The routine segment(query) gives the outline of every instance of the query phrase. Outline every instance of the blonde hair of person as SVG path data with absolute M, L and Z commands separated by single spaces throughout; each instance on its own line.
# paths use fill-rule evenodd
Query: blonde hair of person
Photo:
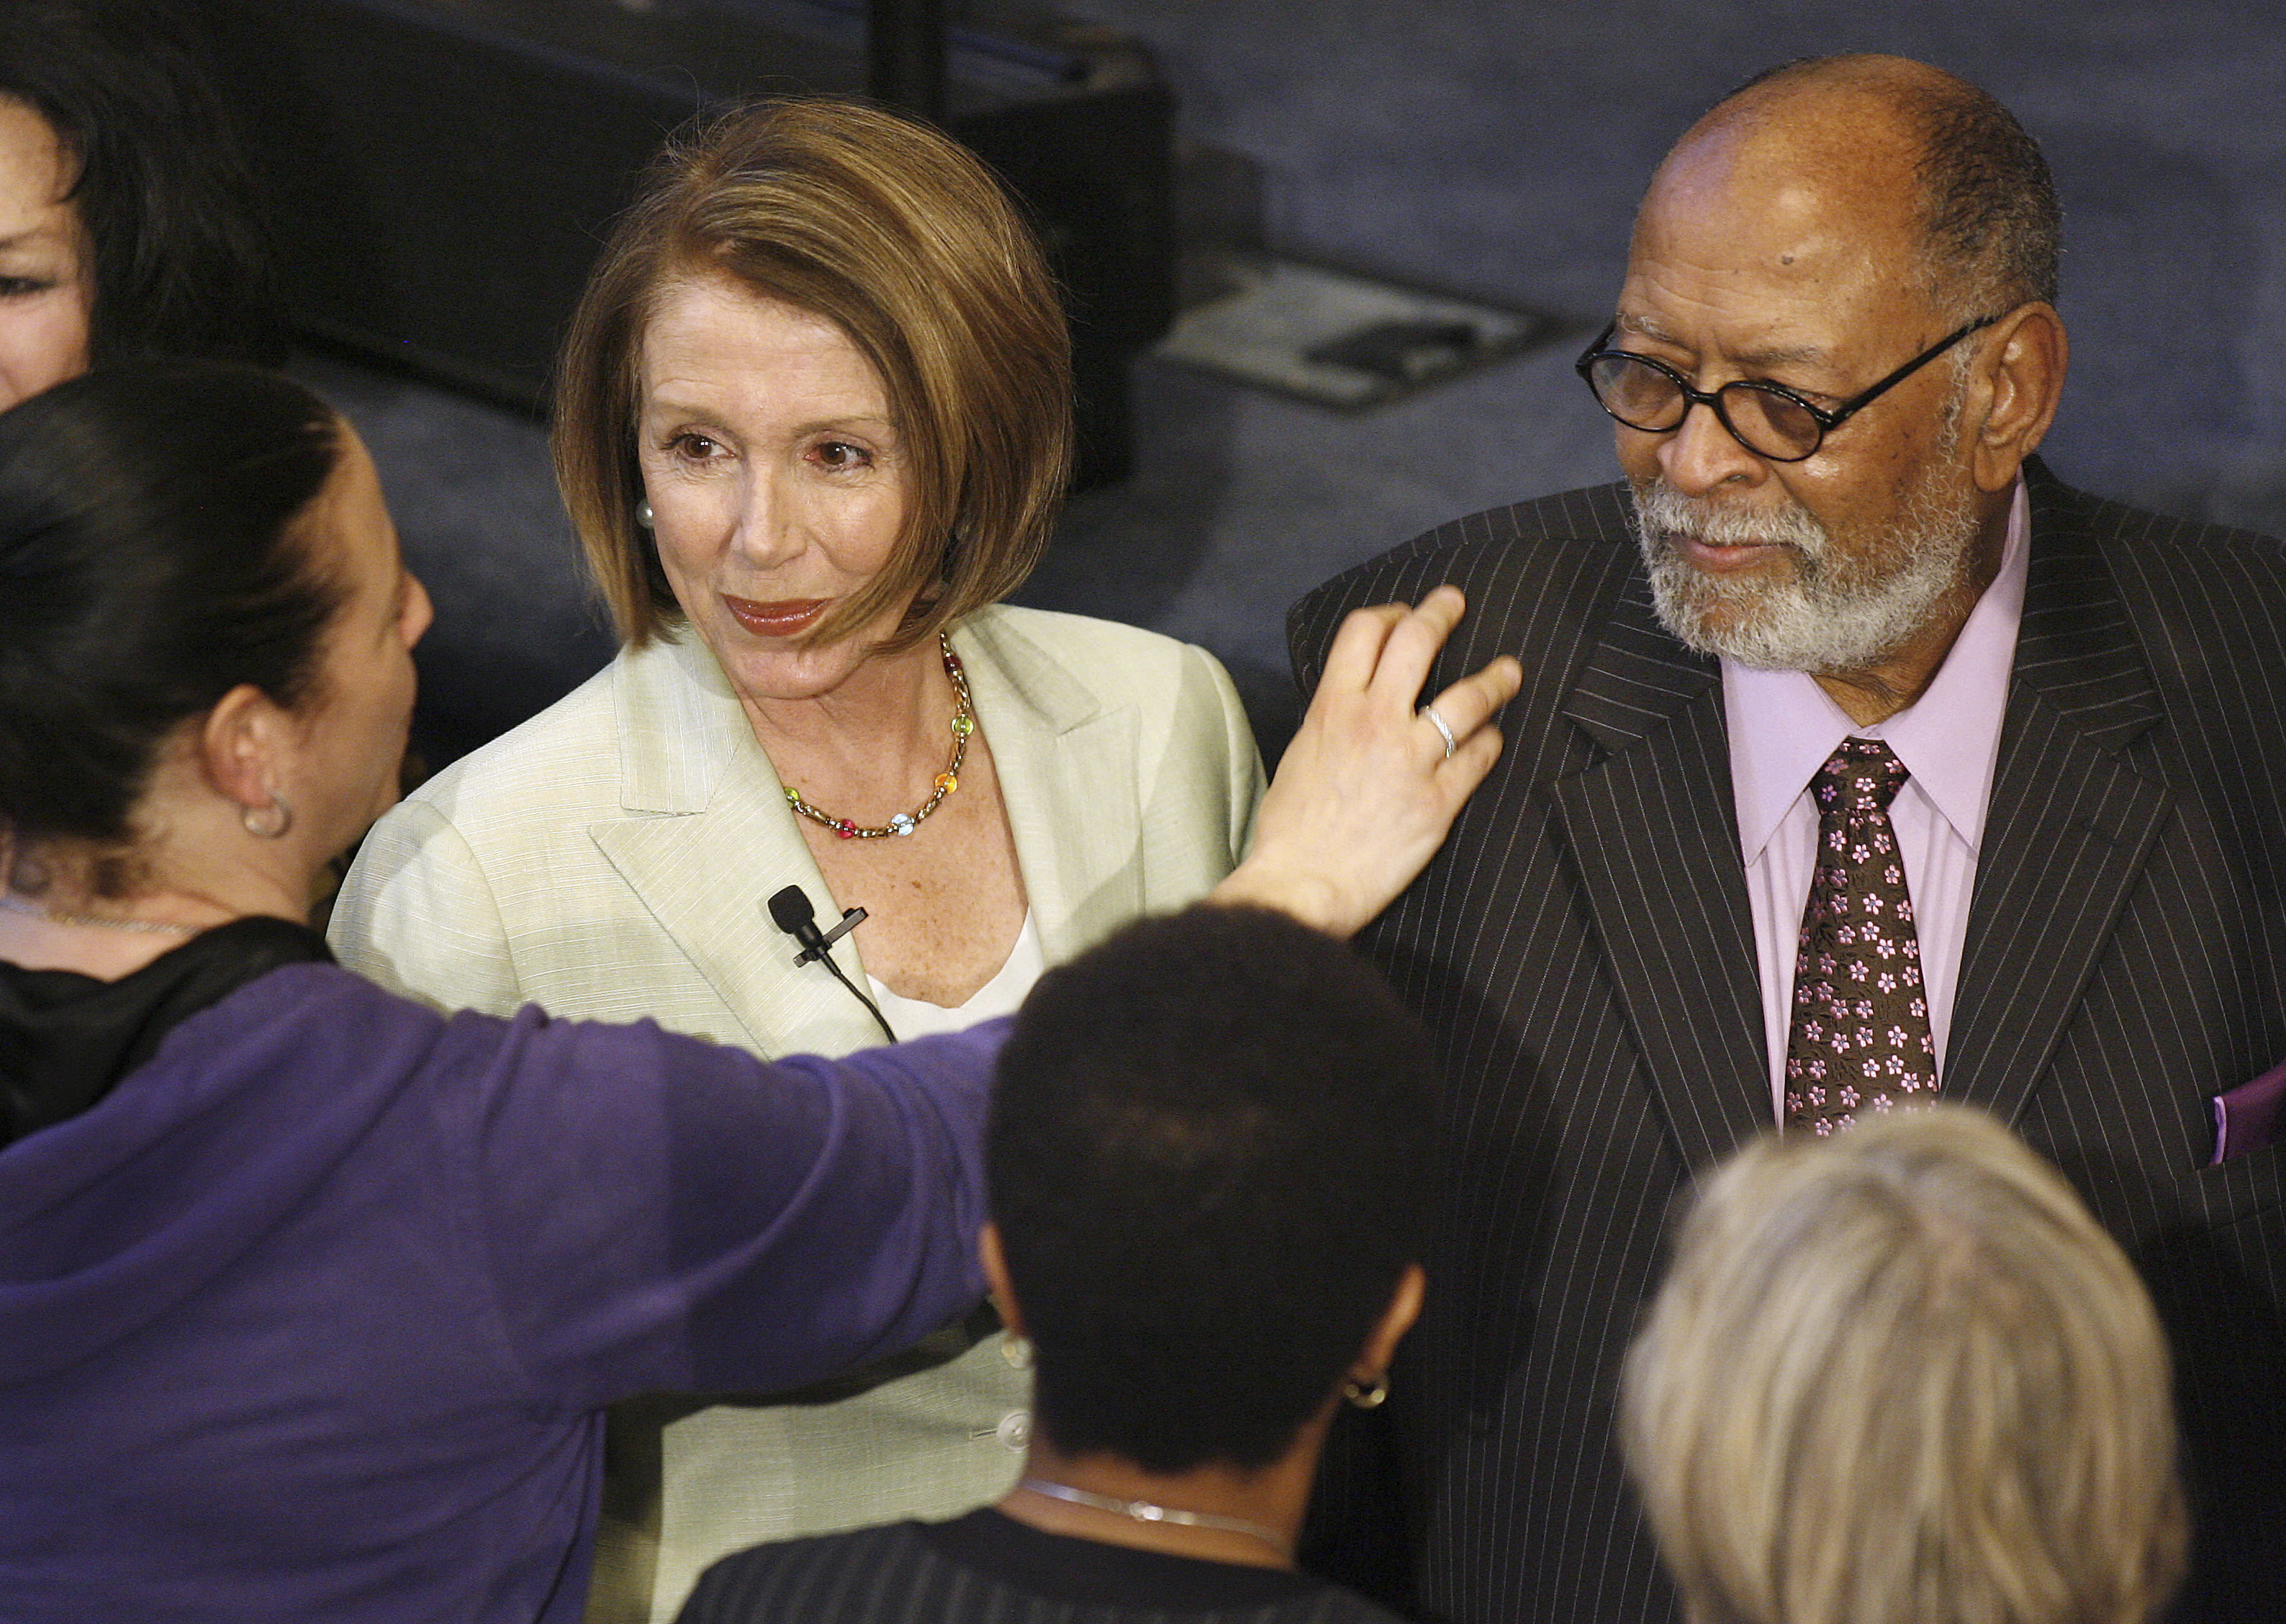
M 808 641 L 828 643 L 925 593 L 887 648 L 908 648 L 1021 585 L 1044 550 L 1072 460 L 1070 343 L 1053 282 L 1037 243 L 1000 185 L 973 155 L 934 130 L 857 103 L 818 99 L 774 101 L 736 110 L 665 149 L 608 240 L 571 324 L 556 383 L 552 446 L 562 495 L 623 643 L 638 648 L 683 619 L 635 511 L 643 492 L 636 460 L 641 338 L 664 292 L 690 279 L 719 273 L 836 323 L 880 375 L 914 481 L 903 532 L 883 572 L 820 621 Z
M 1662 1553 L 1696 1624 L 2140 1624 L 2165 1604 L 2180 1576 L 2186 1537 L 2166 1344 L 2135 1270 L 2059 1174 L 1986 1115 L 1962 1107 L 1872 1116 L 1834 1139 L 1769 1137 L 1714 1173 L 1680 1229 L 1672 1269 L 1625 1364 L 1620 1441 Z

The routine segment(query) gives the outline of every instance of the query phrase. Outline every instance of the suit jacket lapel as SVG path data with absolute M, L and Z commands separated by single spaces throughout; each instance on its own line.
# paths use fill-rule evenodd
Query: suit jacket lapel
M 694 643 L 678 639 L 633 665 L 618 697 L 623 802 L 632 816 L 593 824 L 589 835 L 635 894 L 743 1025 L 747 1045 L 766 1055 L 800 1050 L 843 1052 L 879 1042 L 879 1032 L 861 1005 L 817 966 L 793 966 L 796 946 L 769 918 L 766 898 L 787 884 L 800 884 L 813 900 L 822 925 L 831 926 L 840 911 L 784 806 L 781 784 L 713 658 Z M 833 948 L 836 963 L 862 988 L 863 973 L 855 934 Z
M 961 625 L 951 639 L 966 668 L 980 726 L 990 745 L 1033 918 L 1047 963 L 1059 963 L 1143 911 L 1143 879 L 1135 859 L 1141 836 L 1139 722 L 1132 706 L 1106 706 L 1082 677 L 995 611 L 986 611 Z
M 2013 1122 L 2038 1083 L 2171 808 L 2171 791 L 2124 760 L 2124 748 L 2162 717 L 2160 704 L 2110 572 L 2072 495 L 2035 464 L 2030 470 L 2033 534 L 2024 609 L 1953 1010 L 1944 1083 L 1947 1096 L 1983 1105 Z
M 1608 755 L 1593 768 L 1550 786 L 1556 818 L 1574 860 L 1615 989 L 1679 1147 L 1695 1167 L 1716 1159 L 1770 1123 L 1770 1096 L 1754 938 L 1730 784 L 1719 669 L 1714 661 L 1690 654 L 1657 626 L 1641 572 L 1631 570 L 1612 619 L 1562 708 Z

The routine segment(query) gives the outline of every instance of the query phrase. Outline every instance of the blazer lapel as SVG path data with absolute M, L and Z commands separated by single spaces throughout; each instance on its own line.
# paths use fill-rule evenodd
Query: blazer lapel
M 1604 950 L 1607 970 L 1680 1149 L 1695 1167 L 1717 1159 L 1770 1124 L 1770 1096 L 1754 944 L 1730 783 L 1719 668 L 1714 660 L 1688 654 L 1656 624 L 1644 577 L 1632 570 L 1611 621 L 1562 708 L 1608 754 L 1593 768 L 1550 785 L 1557 823 L 1571 851 Z
M 747 1045 L 768 1056 L 800 1049 L 841 1053 L 879 1042 L 879 1029 L 855 999 L 818 966 L 793 966 L 797 946 L 769 918 L 767 898 L 787 884 L 800 884 L 814 902 L 822 925 L 832 926 L 840 911 L 785 808 L 781 784 L 713 658 L 693 643 L 676 639 L 638 663 L 619 695 L 623 800 L 631 816 L 593 824 L 589 835 L 629 887 L 742 1024 Z M 862 988 L 863 972 L 855 934 L 834 945 L 835 962 Z
M 1048 965 L 1061 962 L 1142 911 L 1143 879 L 1136 860 L 1141 836 L 1139 723 L 1131 706 L 1106 706 L 1084 678 L 989 609 L 966 621 L 951 636 L 966 666 L 981 729 L 989 743 L 1034 923 Z
M 2121 753 L 2162 715 L 2161 706 L 2108 566 L 2071 496 L 2036 465 L 2030 470 L 2033 546 L 2011 690 L 1988 810 L 1948 1045 L 1945 1094 L 1983 1105 L 2013 1123 L 2038 1082 L 2172 807 L 2168 786 L 2140 774 Z

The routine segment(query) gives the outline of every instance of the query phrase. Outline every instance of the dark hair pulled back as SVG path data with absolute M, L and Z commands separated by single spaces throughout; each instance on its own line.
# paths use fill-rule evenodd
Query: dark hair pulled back
M 0 824 L 18 847 L 56 839 L 117 848 L 132 840 L 131 818 L 168 736 L 244 683 L 291 708 L 309 696 L 324 635 L 345 589 L 311 564 L 296 524 L 337 465 L 344 441 L 332 408 L 297 384 L 253 367 L 203 362 L 151 362 L 95 372 L 32 397 L 0 415 Z

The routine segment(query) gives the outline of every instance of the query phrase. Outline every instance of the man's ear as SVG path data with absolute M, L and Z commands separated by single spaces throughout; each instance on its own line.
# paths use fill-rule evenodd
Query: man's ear
M 200 771 L 211 788 L 246 808 L 270 805 L 275 797 L 280 764 L 277 759 L 288 718 L 276 704 L 254 685 L 242 683 L 225 693 L 197 727 L 194 740 Z
M 988 1221 L 980 1232 L 979 1245 L 981 1263 L 989 1293 L 1010 1335 L 1020 1337 L 1027 1336 L 1020 1309 L 1008 1276 L 997 1225 Z
M 1987 343 L 1986 390 L 1979 392 L 1983 406 L 1968 425 L 1973 474 L 1979 489 L 1996 494 L 2012 485 L 2023 461 L 2038 448 L 2055 417 L 2068 367 L 2069 342 L 2061 315 L 2044 301 L 2020 306 L 1999 322 Z

